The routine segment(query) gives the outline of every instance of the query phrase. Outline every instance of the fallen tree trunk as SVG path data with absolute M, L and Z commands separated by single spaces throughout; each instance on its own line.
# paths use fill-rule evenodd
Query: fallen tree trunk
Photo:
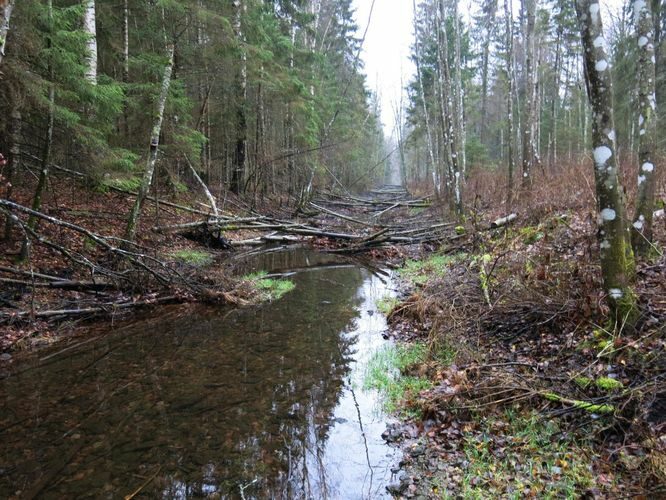
M 12 320 L 28 318 L 35 318 L 52 319 L 56 317 L 68 317 L 89 315 L 110 314 L 118 310 L 123 310 L 153 305 L 179 302 L 181 299 L 175 296 L 168 296 L 164 297 L 132 302 L 114 303 L 107 303 L 100 306 L 76 309 L 65 309 L 37 311 L 21 311 L 12 313 L 4 312 L 0 312 L 0 322 L 6 322 Z
M 215 217 L 219 217 L 219 214 L 215 200 L 209 189 L 198 174 L 186 154 L 184 157 L 193 175 L 201 187 L 210 203 Z
M 372 227 L 376 227 L 376 224 L 369 223 L 358 219 L 356 219 L 346 215 L 337 213 L 322 206 L 316 204 L 310 201 L 310 205 L 316 209 L 333 216 L 341 219 L 361 225 Z
M 111 289 L 115 289 L 117 287 L 111 283 L 89 281 L 69 280 L 42 282 L 33 282 L 0 277 L 0 283 L 4 283 L 32 287 L 58 289 L 84 291 L 99 291 Z
M 517 219 L 517 215 L 515 212 L 504 217 L 498 219 L 492 222 L 489 229 L 493 229 L 501 227 L 509 224 L 513 222 Z

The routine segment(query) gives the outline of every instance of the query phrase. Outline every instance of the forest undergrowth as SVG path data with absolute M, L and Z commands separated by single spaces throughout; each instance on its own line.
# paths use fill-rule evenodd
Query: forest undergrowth
M 513 224 L 490 230 L 488 222 L 507 213 L 496 190 L 498 178 L 489 173 L 471 178 L 481 204 L 465 224 L 470 239 L 461 253 L 427 252 L 419 258 L 406 260 L 398 272 L 404 285 L 403 297 L 387 312 L 393 335 L 400 345 L 427 345 L 428 355 L 401 370 L 406 377 L 420 377 L 428 389 L 403 393 L 401 413 L 410 417 L 386 433 L 387 439 L 401 442 L 406 454 L 402 464 L 407 473 L 391 489 L 397 497 L 455 498 L 620 498 L 664 494 L 666 481 L 666 260 L 663 254 L 666 232 L 663 216 L 655 226 L 654 252 L 638 263 L 636 287 L 641 313 L 635 329 L 611 320 L 601 288 L 593 192 L 584 169 L 576 165 L 558 176 L 557 186 L 542 182 L 529 198 L 517 199 L 511 209 L 519 215 Z M 663 183 L 658 198 L 664 201 Z

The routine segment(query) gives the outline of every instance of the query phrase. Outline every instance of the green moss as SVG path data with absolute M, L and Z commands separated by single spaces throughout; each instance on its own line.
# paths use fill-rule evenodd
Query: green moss
M 393 310 L 397 307 L 400 302 L 397 298 L 389 296 L 385 296 L 378 300 L 376 305 L 379 311 L 383 313 L 384 315 L 389 316 Z
M 176 192 L 179 193 L 184 193 L 188 191 L 188 189 L 187 185 L 179 181 L 174 181 L 173 185 Z
M 260 272 L 244 276 L 243 279 L 252 283 L 255 288 L 259 291 L 260 298 L 263 300 L 272 301 L 279 299 L 289 292 L 295 289 L 295 284 L 290 280 L 282 279 L 266 278 L 267 272 Z
M 208 253 L 196 250 L 185 249 L 174 252 L 172 255 L 175 259 L 186 264 L 192 265 L 197 267 L 211 264 L 213 261 L 213 256 Z
M 541 225 L 537 226 L 530 226 L 524 227 L 519 230 L 520 235 L 524 244 L 529 245 L 533 244 L 544 238 L 545 234 L 542 230 Z
M 546 392 L 541 394 L 544 398 L 554 402 L 557 402 L 572 406 L 575 408 L 598 414 L 610 414 L 615 412 L 615 407 L 608 404 L 596 404 L 585 401 L 570 399 L 552 392 Z
M 583 389 L 587 389 L 594 382 L 591 378 L 583 376 L 579 376 L 579 377 L 574 378 L 574 383 L 578 386 Z
M 613 392 L 624 388 L 623 383 L 615 379 L 608 377 L 600 377 L 595 381 L 595 385 L 600 389 L 607 392 Z
M 460 225 L 455 227 L 455 232 L 458 236 L 459 235 L 465 234 L 465 227 Z
M 627 327 L 632 330 L 641 314 L 637 303 L 637 296 L 631 288 L 627 287 L 623 291 L 622 297 L 613 300 L 614 307 L 616 314 L 616 328 L 621 329 Z M 635 266 L 631 265 L 631 270 L 632 276 L 635 272 Z M 632 263 L 633 261 L 633 252 L 632 254 Z
M 138 191 L 141 185 L 142 179 L 139 177 L 117 177 L 103 180 L 101 184 L 102 190 L 108 190 L 108 188 L 116 188 L 125 191 L 134 192 Z

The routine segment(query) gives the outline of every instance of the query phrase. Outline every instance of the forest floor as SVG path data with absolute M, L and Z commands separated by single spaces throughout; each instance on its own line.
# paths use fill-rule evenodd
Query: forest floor
M 493 229 L 492 221 L 508 213 L 491 205 L 474 208 L 464 224 L 442 222 L 444 211 L 425 199 L 406 199 L 390 190 L 361 197 L 320 196 L 297 213 L 277 203 L 251 206 L 236 197 L 225 199 L 215 226 L 224 233 L 210 231 L 209 225 L 198 226 L 185 238 L 182 225 L 210 220 L 212 210 L 187 193 L 145 203 L 133 264 L 118 267 L 118 255 L 103 245 L 120 238 L 133 198 L 115 189 L 93 190 L 84 182 L 54 176 L 41 212 L 88 230 L 90 234 L 43 219 L 38 226 L 42 243 L 32 245 L 29 260 L 17 262 L 22 238 L 17 226 L 0 254 L 0 362 L 9 362 L 16 351 L 36 348 L 77 332 L 85 320 L 126 314 L 137 305 L 149 306 L 165 302 L 203 300 L 240 304 L 252 301 L 256 291 L 245 281 L 231 278 L 224 262 L 232 248 L 259 248 L 266 244 L 306 243 L 326 251 L 347 254 L 361 253 L 395 269 L 402 288 L 397 299 L 387 297 L 380 306 L 387 314 L 395 344 L 392 352 L 378 353 L 374 363 L 381 373 L 398 370 L 396 378 L 369 377 L 368 384 L 386 392 L 387 407 L 404 416 L 400 423 L 388 429 L 384 437 L 404 449 L 401 480 L 390 488 L 396 497 L 591 497 L 607 498 L 666 495 L 666 271 L 664 218 L 656 221 L 655 254 L 639 262 L 636 290 L 642 313 L 636 329 L 608 327 L 608 311 L 601 291 L 594 218 L 589 204 L 562 199 L 556 206 L 533 201 L 514 208 L 518 218 Z M 25 207 L 35 186 L 16 186 L 13 199 Z M 202 245 L 202 237 L 212 243 L 226 248 L 215 249 Z
M 385 438 L 403 446 L 402 479 L 390 488 L 394 496 L 405 498 L 593 498 L 662 497 L 666 493 L 666 258 L 658 252 L 639 262 L 636 288 L 642 315 L 635 329 L 620 326 L 611 330 L 600 281 L 594 221 L 586 212 L 556 211 L 519 216 L 511 225 L 488 230 L 491 212 L 483 214 L 465 229 L 470 236 L 462 250 L 455 253 L 427 252 L 402 264 L 398 271 L 403 290 L 397 301 L 388 299 L 384 305 L 397 346 L 392 354 L 380 354 L 375 365 L 390 364 L 401 373 L 391 381 L 370 375 L 370 384 L 385 392 L 388 406 L 403 414 L 404 421 L 386 431 Z M 655 248 L 665 249 L 666 234 L 663 219 L 657 225 Z

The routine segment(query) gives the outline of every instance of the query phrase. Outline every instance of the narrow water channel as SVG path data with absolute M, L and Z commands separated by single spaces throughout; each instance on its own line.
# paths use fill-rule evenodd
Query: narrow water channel
M 383 344 L 384 316 L 377 311 L 376 300 L 390 293 L 391 281 L 359 266 L 306 250 L 273 253 L 239 264 L 248 270 L 295 271 L 290 277 L 297 287 L 278 301 L 253 308 L 231 310 L 219 307 L 185 306 L 162 308 L 150 315 L 74 341 L 28 356 L 0 374 L 0 498 L 120 498 L 135 494 L 135 498 L 384 498 L 397 453 L 380 439 L 386 425 L 376 393 L 362 389 L 367 359 Z

